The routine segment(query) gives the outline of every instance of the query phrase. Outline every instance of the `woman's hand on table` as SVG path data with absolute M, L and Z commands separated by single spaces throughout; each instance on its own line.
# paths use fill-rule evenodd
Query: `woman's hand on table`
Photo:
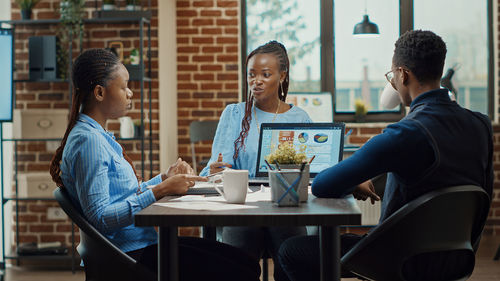
M 167 195 L 181 195 L 186 193 L 190 187 L 194 186 L 196 181 L 204 181 L 204 182 L 208 181 L 208 178 L 189 174 L 179 174 L 169 177 L 163 181 L 159 184 L 155 186 L 152 190 L 157 201 Z
M 376 203 L 374 202 L 376 201 L 380 201 L 380 197 L 375 193 L 375 189 L 373 184 L 371 180 L 368 180 L 356 186 L 356 187 L 353 192 L 353 196 L 358 200 L 360 200 L 364 201 L 369 198 L 370 198 L 372 204 Z
M 223 158 L 221 153 L 219 153 L 217 161 L 210 164 L 210 174 L 212 174 L 223 171 L 225 167 L 226 168 L 231 168 L 232 166 L 233 165 L 223 162 Z
M 185 174 L 194 175 L 194 171 L 188 163 L 184 161 L 180 158 L 178 158 L 176 162 L 171 165 L 166 172 L 162 173 L 162 179 L 163 181 L 175 175 L 180 174 Z

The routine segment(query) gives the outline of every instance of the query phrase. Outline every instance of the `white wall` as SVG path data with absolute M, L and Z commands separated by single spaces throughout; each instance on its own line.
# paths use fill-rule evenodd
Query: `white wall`
M 160 171 L 166 170 L 168 166 L 176 160 L 178 154 L 177 133 L 177 74 L 176 31 L 176 1 L 158 1 L 158 15 L 159 65 L 159 127 L 160 149 Z
M 11 6 L 10 0 L 0 0 L 0 20 L 10 20 L 10 10 L 11 12 L 10 4 Z

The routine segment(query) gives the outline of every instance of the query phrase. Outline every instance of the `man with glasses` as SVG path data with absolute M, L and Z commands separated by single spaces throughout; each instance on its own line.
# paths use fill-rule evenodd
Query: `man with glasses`
M 432 32 L 418 30 L 406 32 L 396 41 L 391 70 L 384 75 L 398 93 L 403 104 L 410 107 L 408 115 L 398 122 L 387 126 L 383 133 L 372 138 L 352 156 L 317 175 L 312 186 L 314 196 L 331 198 L 342 197 L 352 193 L 356 199 L 365 200 L 369 198 L 373 202 L 380 199 L 374 190 L 372 182 L 368 179 L 384 173 L 388 173 L 381 213 L 381 222 L 407 203 L 425 193 L 442 188 L 459 185 L 475 185 L 483 187 L 491 198 L 493 183 L 492 155 L 493 151 L 491 122 L 487 116 L 463 108 L 449 99 L 448 90 L 439 88 L 446 54 L 446 46 L 442 39 Z M 280 248 L 280 261 L 291 280 L 319 280 L 319 236 L 302 236 L 288 239 Z M 430 257 L 438 271 L 428 270 L 416 271 L 416 280 L 446 280 L 445 276 L 435 275 L 461 269 L 460 258 L 451 262 L 444 256 Z M 364 237 L 350 234 L 341 237 L 341 253 L 344 254 Z

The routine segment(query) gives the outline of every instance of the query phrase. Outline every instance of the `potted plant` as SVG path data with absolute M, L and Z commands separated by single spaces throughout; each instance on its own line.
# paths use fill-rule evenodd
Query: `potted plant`
M 58 38 L 58 42 L 57 65 L 59 74 L 58 77 L 66 80 L 68 71 L 68 66 L 69 44 L 71 44 L 75 38 L 78 38 L 78 45 L 81 52 L 83 41 L 83 18 L 84 14 L 85 0 L 63 0 L 60 4 L 60 22 L 59 29 L 57 34 Z
M 23 20 L 27 20 L 31 18 L 32 8 L 41 0 L 15 0 L 21 10 L 21 17 Z
M 298 166 L 307 160 L 305 152 L 306 146 L 302 144 L 297 152 L 295 148 L 290 142 L 285 141 L 279 144 L 277 150 L 272 144 L 271 149 L 272 153 L 266 156 L 266 160 L 271 164 L 275 164 L 276 162 L 281 166 L 285 165 Z
M 275 165 L 274 169 L 277 169 L 281 171 L 292 170 L 303 170 L 303 175 L 299 185 L 300 185 L 299 194 L 299 201 L 302 202 L 307 201 L 308 195 L 309 176 L 310 172 L 309 165 L 307 157 L 305 153 L 306 149 L 306 145 L 301 145 L 297 151 L 294 146 L 291 142 L 286 141 L 278 144 L 278 149 L 274 149 L 274 145 L 271 145 L 271 153 L 265 157 L 265 158 L 270 165 Z M 273 192 L 271 197 L 276 196 Z
M 126 10 L 129 11 L 140 11 L 141 9 L 141 1 L 139 0 L 126 0 Z
M 106 11 L 115 10 L 116 8 L 115 1 L 113 0 L 103 0 L 102 10 Z
M 138 65 L 140 64 L 140 60 L 139 49 L 135 48 L 131 50 L 130 55 L 130 64 L 134 65 Z
M 363 100 L 359 99 L 356 99 L 355 102 L 355 118 L 356 122 L 360 123 L 365 121 L 367 112 L 368 112 L 368 107 Z

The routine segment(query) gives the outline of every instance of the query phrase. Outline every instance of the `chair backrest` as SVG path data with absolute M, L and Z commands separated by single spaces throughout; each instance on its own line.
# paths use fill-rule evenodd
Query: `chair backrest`
M 195 151 L 195 143 L 200 141 L 209 140 L 213 140 L 217 129 L 218 121 L 216 120 L 210 120 L 208 121 L 194 121 L 190 123 L 190 141 L 191 147 L 192 163 L 194 171 L 197 173 L 197 163 Z
M 87 220 L 82 214 L 81 210 L 75 207 L 67 190 L 63 187 L 59 187 L 54 190 L 54 195 L 60 206 L 70 218 L 80 229 L 80 243 L 77 249 L 83 261 L 87 281 L 121 280 L 126 281 L 146 280 L 150 281 L 157 280 L 156 274 L 144 267 L 113 244 L 93 226 Z
M 489 211 L 490 199 L 487 193 L 480 187 L 468 185 L 445 188 L 428 193 L 408 203 L 376 227 L 347 253 L 341 259 L 343 268 L 366 278 L 376 280 L 465 280 L 473 273 L 475 258 L 473 245 L 478 243 Z M 451 270 L 443 270 L 446 264 L 451 263 L 460 264 Z

